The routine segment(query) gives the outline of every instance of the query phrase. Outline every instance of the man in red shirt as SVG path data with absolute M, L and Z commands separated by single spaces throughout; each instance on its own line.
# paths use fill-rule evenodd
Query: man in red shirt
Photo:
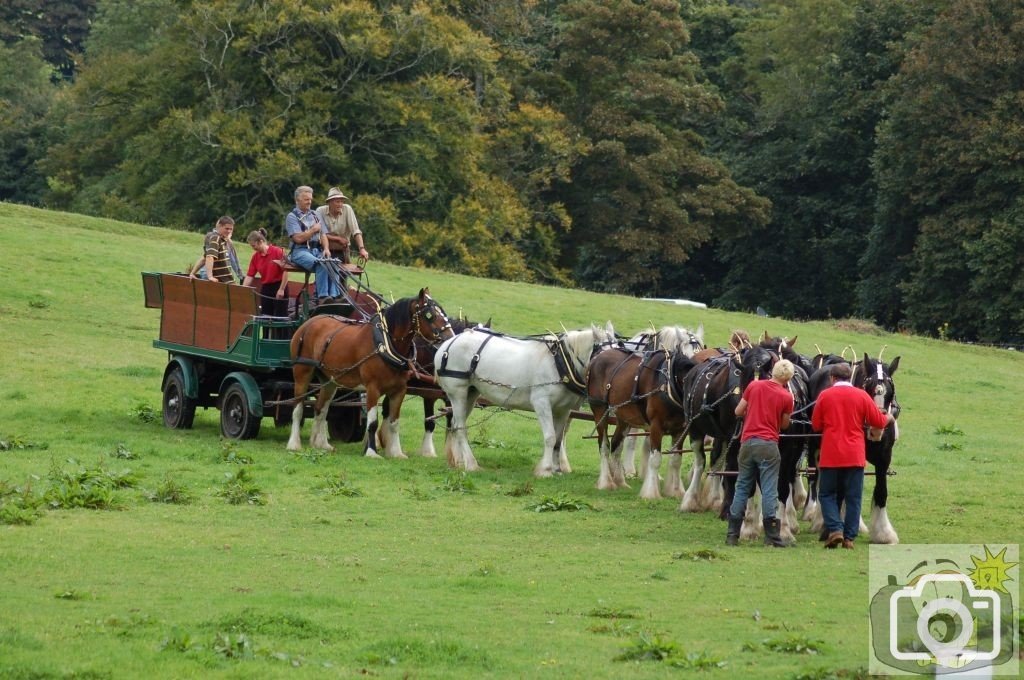
M 760 476 L 765 544 L 777 547 L 788 547 L 780 536 L 780 521 L 776 516 L 778 501 L 778 482 L 780 463 L 779 432 L 789 426 L 795 400 L 787 388 L 795 369 L 789 360 L 780 360 L 774 365 L 770 380 L 755 380 L 747 386 L 735 411 L 736 416 L 744 419 L 739 456 L 739 471 L 728 523 L 726 545 L 737 545 L 747 503 L 752 493 L 755 481 Z
M 864 390 L 854 387 L 850 381 L 852 373 L 850 365 L 844 363 L 830 366 L 830 387 L 824 390 L 816 401 L 812 417 L 812 428 L 822 434 L 818 472 L 819 497 L 825 528 L 830 531 L 824 547 L 833 549 L 841 543 L 845 549 L 852 549 L 859 529 L 866 457 L 865 427 L 884 428 L 894 420 L 894 415 L 883 413 Z M 844 500 L 846 504 L 845 517 L 841 520 L 839 509 Z

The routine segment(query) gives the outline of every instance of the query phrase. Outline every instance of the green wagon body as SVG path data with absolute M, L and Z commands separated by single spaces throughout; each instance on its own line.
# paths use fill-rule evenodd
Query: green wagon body
M 293 397 L 290 346 L 291 335 L 310 315 L 308 286 L 295 282 L 289 283 L 288 296 L 292 312 L 288 318 L 260 316 L 257 292 L 253 288 L 194 279 L 182 274 L 142 272 L 145 307 L 161 309 L 160 333 L 152 345 L 169 353 L 162 383 L 164 424 L 173 428 L 191 428 L 196 407 L 220 409 L 222 434 L 232 439 L 247 439 L 257 436 L 263 417 L 272 417 L 277 425 L 290 424 L 293 404 L 283 403 Z M 362 438 L 365 424 L 361 395 L 349 392 L 332 405 L 328 420 L 332 437 L 356 442 Z M 346 309 L 331 309 L 336 313 L 345 313 Z

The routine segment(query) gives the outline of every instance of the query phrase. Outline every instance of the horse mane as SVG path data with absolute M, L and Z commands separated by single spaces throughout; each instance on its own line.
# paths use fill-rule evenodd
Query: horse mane
M 385 309 L 382 313 L 382 315 L 388 327 L 392 329 L 397 325 L 408 321 L 412 315 L 412 305 L 418 298 L 407 297 L 399 299 Z
M 659 346 L 674 351 L 676 351 L 684 347 L 692 349 L 691 338 L 696 338 L 703 348 L 703 324 L 694 332 L 682 326 L 664 326 L 658 332 L 658 338 Z
M 565 344 L 570 352 L 581 361 L 585 362 L 590 356 L 595 344 L 602 342 L 608 342 L 616 340 L 610 320 L 603 329 L 595 325 L 585 329 L 565 331 L 562 337 Z M 555 339 L 554 336 L 547 336 L 551 339 Z

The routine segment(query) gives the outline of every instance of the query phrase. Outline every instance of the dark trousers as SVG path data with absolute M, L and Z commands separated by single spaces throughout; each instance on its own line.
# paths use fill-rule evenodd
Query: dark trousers
M 839 468 L 818 468 L 819 501 L 826 529 L 830 532 L 842 531 L 844 538 L 852 540 L 856 538 L 859 530 L 861 513 L 864 473 L 864 467 L 843 467 Z M 840 519 L 840 508 L 844 500 L 846 504 L 845 516 Z

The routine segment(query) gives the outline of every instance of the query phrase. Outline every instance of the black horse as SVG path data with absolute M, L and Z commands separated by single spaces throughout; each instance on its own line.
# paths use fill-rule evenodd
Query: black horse
M 898 437 L 898 426 L 895 421 L 883 430 L 877 441 L 869 435 L 866 440 L 866 458 L 875 470 L 875 485 L 873 490 L 869 534 L 872 543 L 895 544 L 900 541 L 888 517 L 887 510 L 888 487 L 887 482 L 889 469 L 891 465 L 893 448 Z M 866 354 L 851 378 L 854 386 L 865 390 L 882 410 L 898 418 L 900 409 L 892 376 L 898 368 L 900 357 L 898 356 L 889 364 L 871 358 Z
M 680 511 L 693 512 L 702 510 L 700 495 L 703 472 L 708 463 L 704 448 L 705 437 L 710 436 L 714 439 L 711 464 L 715 466 L 724 452 L 726 473 L 738 471 L 740 423 L 734 413 L 745 387 L 754 380 L 768 378 L 779 355 L 758 345 L 706 360 L 690 370 L 683 383 L 689 435 L 694 455 L 689 481 L 680 507 Z M 735 490 L 735 476 L 725 475 L 723 487 L 725 492 L 720 512 L 723 519 L 727 516 Z

